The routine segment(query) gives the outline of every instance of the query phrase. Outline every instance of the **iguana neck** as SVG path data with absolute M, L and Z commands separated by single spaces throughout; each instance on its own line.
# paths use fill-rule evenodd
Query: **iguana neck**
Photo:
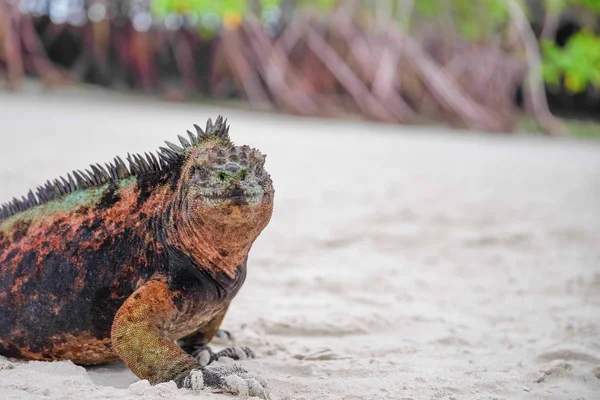
M 226 215 L 222 215 L 218 218 L 206 218 L 202 215 L 197 215 L 193 218 L 188 217 L 193 213 L 188 208 L 188 203 L 184 197 L 177 199 L 167 206 L 162 225 L 163 235 L 167 244 L 175 247 L 193 259 L 199 268 L 203 268 L 213 276 L 221 272 L 232 278 L 236 276 L 237 269 L 243 265 L 257 235 L 250 228 L 247 223 L 237 223 Z

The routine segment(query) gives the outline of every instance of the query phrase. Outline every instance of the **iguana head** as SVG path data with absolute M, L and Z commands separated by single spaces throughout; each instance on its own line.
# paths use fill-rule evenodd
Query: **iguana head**
M 221 257 L 234 256 L 237 250 L 246 251 L 270 220 L 273 208 L 274 189 L 271 178 L 264 168 L 266 156 L 248 146 L 234 146 L 228 135 L 229 128 L 221 116 L 214 124 L 209 119 L 205 131 L 196 125 L 197 134 L 188 132 L 190 140 L 180 137 L 185 155 L 177 188 L 178 208 L 180 226 L 185 226 L 187 238 L 181 240 L 190 242 L 187 247 L 194 247 L 201 251 L 209 252 L 205 245 L 198 242 L 208 240 L 207 246 L 216 249 Z M 167 143 L 173 151 L 180 152 L 178 146 Z

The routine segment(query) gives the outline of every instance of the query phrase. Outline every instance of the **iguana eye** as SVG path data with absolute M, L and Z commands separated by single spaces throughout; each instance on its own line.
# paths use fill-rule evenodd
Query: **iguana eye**
M 225 171 L 221 170 L 217 173 L 217 176 L 220 181 L 224 181 L 225 180 L 227 175 Z
M 239 175 L 241 180 L 245 180 L 247 178 L 248 174 L 248 173 L 247 169 L 242 169 Z

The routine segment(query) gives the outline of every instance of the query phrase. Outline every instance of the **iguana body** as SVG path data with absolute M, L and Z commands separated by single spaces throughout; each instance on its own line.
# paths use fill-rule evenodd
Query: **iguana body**
M 193 385 L 190 372 L 202 370 L 198 360 L 189 354 L 209 342 L 217 331 L 231 301 L 244 282 L 248 253 L 254 241 L 271 219 L 274 192 L 270 177 L 264 169 L 264 156 L 247 146 L 236 147 L 230 142 L 225 122 L 219 117 L 214 125 L 209 121 L 205 133 L 199 127 L 197 135 L 188 132 L 191 141 L 180 137 L 183 148 L 170 144 L 157 158 L 152 155 L 131 157 L 129 169 L 119 158 L 105 170 L 95 165 L 90 173 L 74 172 L 75 177 L 50 183 L 24 198 L 0 209 L 0 355 L 38 360 L 69 359 L 78 364 L 98 364 L 121 358 L 136 375 L 153 383 L 175 380 L 181 385 Z

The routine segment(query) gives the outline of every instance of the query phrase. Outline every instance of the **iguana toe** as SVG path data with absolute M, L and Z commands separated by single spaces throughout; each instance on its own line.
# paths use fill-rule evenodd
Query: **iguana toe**
M 215 354 L 217 360 L 223 357 L 227 357 L 236 360 L 252 359 L 256 357 L 254 351 L 248 347 L 244 346 L 235 346 L 233 347 L 229 347 L 222 350 Z
M 217 393 L 227 393 L 241 396 L 242 397 L 258 397 L 264 399 L 269 399 L 269 390 L 266 381 L 260 376 L 250 372 L 240 365 L 236 364 L 214 364 L 204 368 L 192 370 L 181 382 L 180 386 L 193 390 L 200 390 L 204 388 L 208 388 Z
M 199 363 L 202 367 L 209 365 L 211 363 L 216 360 L 216 356 L 214 352 L 207 346 L 205 348 L 197 352 L 193 355 L 194 357 Z
M 227 357 L 233 360 L 239 360 L 252 359 L 256 357 L 254 351 L 248 347 L 244 346 L 238 346 L 226 348 L 216 353 L 213 352 L 209 346 L 204 346 L 197 349 L 191 355 L 199 362 L 201 366 L 206 366 L 223 357 Z

